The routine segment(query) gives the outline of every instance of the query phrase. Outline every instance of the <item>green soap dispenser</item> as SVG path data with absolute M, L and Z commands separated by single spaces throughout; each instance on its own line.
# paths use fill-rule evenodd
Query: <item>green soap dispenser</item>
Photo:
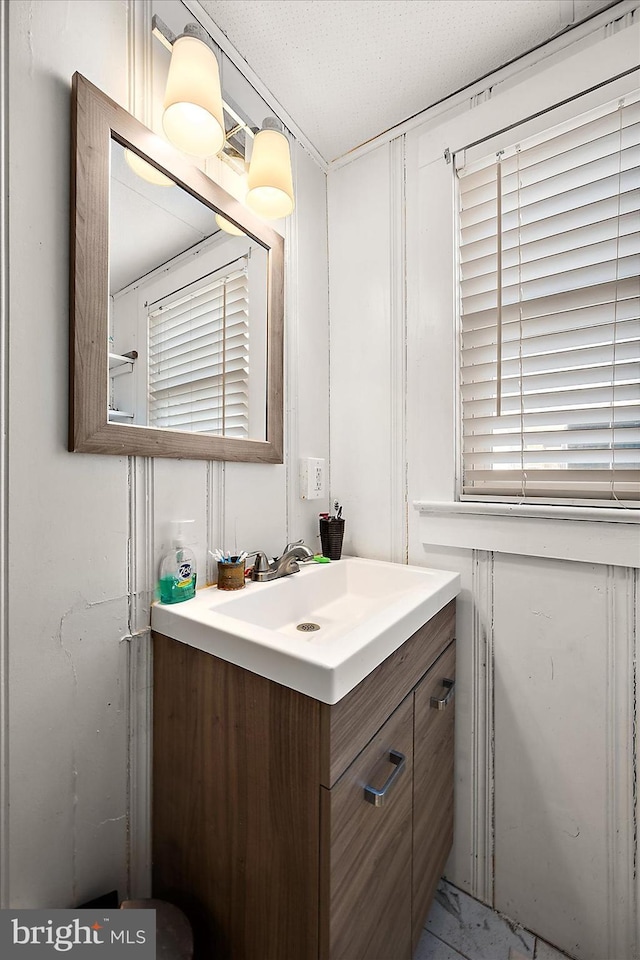
M 196 562 L 193 552 L 185 546 L 186 532 L 194 522 L 193 520 L 172 521 L 173 535 L 172 540 L 173 546 L 161 561 L 159 582 L 160 602 L 167 604 L 177 603 L 193 598 L 196 590 Z

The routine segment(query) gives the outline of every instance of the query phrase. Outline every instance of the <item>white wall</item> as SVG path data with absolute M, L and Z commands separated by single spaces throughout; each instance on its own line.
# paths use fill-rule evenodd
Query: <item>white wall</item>
M 637 525 L 522 516 L 470 515 L 454 504 L 456 465 L 454 176 L 443 156 L 637 65 L 640 28 L 631 18 L 606 28 L 604 15 L 570 41 L 565 38 L 409 125 L 395 140 L 387 136 L 329 171 L 332 492 L 345 502 L 347 548 L 366 556 L 400 560 L 402 552 L 397 516 L 406 522 L 408 562 L 461 571 L 463 588 L 458 603 L 458 653 L 455 842 L 447 870 L 448 879 L 581 960 L 630 960 L 639 953 L 636 809 L 636 677 L 639 529 Z M 637 73 L 579 103 L 582 111 L 595 101 L 612 99 L 637 86 Z M 542 129 L 552 123 L 544 116 L 532 123 Z M 570 103 L 560 117 L 578 109 Z
M 159 557 L 167 544 L 168 520 L 187 513 L 196 520 L 196 550 L 201 584 L 207 577 L 206 550 L 237 536 L 239 545 L 277 552 L 289 538 L 315 538 L 321 501 L 300 502 L 296 483 L 298 455 L 328 456 L 328 338 L 325 174 L 299 145 L 292 146 L 297 209 L 286 227 L 286 464 L 280 465 L 229 464 L 91 456 L 67 453 L 69 162 L 70 77 L 77 70 L 126 107 L 134 77 L 140 102 L 142 51 L 158 57 L 148 38 L 151 13 L 157 9 L 169 25 L 194 19 L 177 0 L 154 3 L 101 0 L 56 1 L 8 3 L 8 43 L 1 56 L 9 61 L 10 254 L 8 442 L 9 530 L 7 575 L 8 671 L 3 692 L 8 695 L 9 845 L 3 847 L 0 874 L 5 880 L 2 906 L 68 907 L 116 888 L 122 897 L 148 891 L 148 774 L 150 671 L 146 628 Z M 265 108 L 230 66 L 227 73 L 236 100 L 249 111 Z M 128 51 L 136 51 L 135 77 L 128 71 Z

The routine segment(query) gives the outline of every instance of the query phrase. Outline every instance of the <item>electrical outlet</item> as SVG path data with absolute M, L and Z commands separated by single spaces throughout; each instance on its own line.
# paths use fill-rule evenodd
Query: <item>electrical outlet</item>
M 321 499 L 325 494 L 325 460 L 320 458 L 304 458 L 300 460 L 300 496 L 302 500 Z

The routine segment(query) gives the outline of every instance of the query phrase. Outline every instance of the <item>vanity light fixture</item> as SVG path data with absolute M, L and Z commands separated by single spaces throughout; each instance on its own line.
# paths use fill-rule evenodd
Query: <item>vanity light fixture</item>
M 181 151 L 201 159 L 213 156 L 219 152 L 225 141 L 225 131 L 218 61 L 208 42 L 208 34 L 197 24 L 188 23 L 181 34 L 171 43 L 171 59 L 164 99 L 163 128 L 169 140 Z
M 275 118 L 269 117 L 264 120 L 261 130 L 255 135 L 248 176 L 248 184 L 247 205 L 255 212 L 267 219 L 277 219 L 288 216 L 294 211 L 294 198 L 291 163 L 289 143 L 282 124 Z
M 152 33 L 172 53 L 164 101 L 163 128 L 169 140 L 183 152 L 203 159 L 217 154 L 221 159 L 242 164 L 242 154 L 230 158 L 229 140 L 240 131 L 244 131 L 246 153 L 243 169 L 248 170 L 248 190 L 245 204 L 264 219 L 278 219 L 291 215 L 295 206 L 289 142 L 282 123 L 273 117 L 267 117 L 259 131 L 222 100 L 218 61 L 207 33 L 198 23 L 188 23 L 180 36 L 176 36 L 156 14 L 152 20 Z M 224 217 L 216 217 L 221 228 L 232 234 L 237 231 Z M 229 132 L 225 128 L 225 112 L 237 123 Z

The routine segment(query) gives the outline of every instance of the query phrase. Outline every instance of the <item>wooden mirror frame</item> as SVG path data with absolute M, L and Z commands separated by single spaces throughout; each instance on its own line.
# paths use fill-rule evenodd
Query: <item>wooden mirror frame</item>
M 173 147 L 152 132 L 77 72 L 73 78 L 71 183 L 70 356 L 69 450 L 77 452 L 274 463 L 283 463 L 283 340 L 284 318 L 284 243 L 282 237 L 238 202 Z M 110 153 L 112 139 L 143 157 L 216 213 L 221 213 L 266 249 L 268 266 L 267 305 L 266 440 L 228 438 L 139 425 L 116 423 L 108 421 L 108 346 Z

